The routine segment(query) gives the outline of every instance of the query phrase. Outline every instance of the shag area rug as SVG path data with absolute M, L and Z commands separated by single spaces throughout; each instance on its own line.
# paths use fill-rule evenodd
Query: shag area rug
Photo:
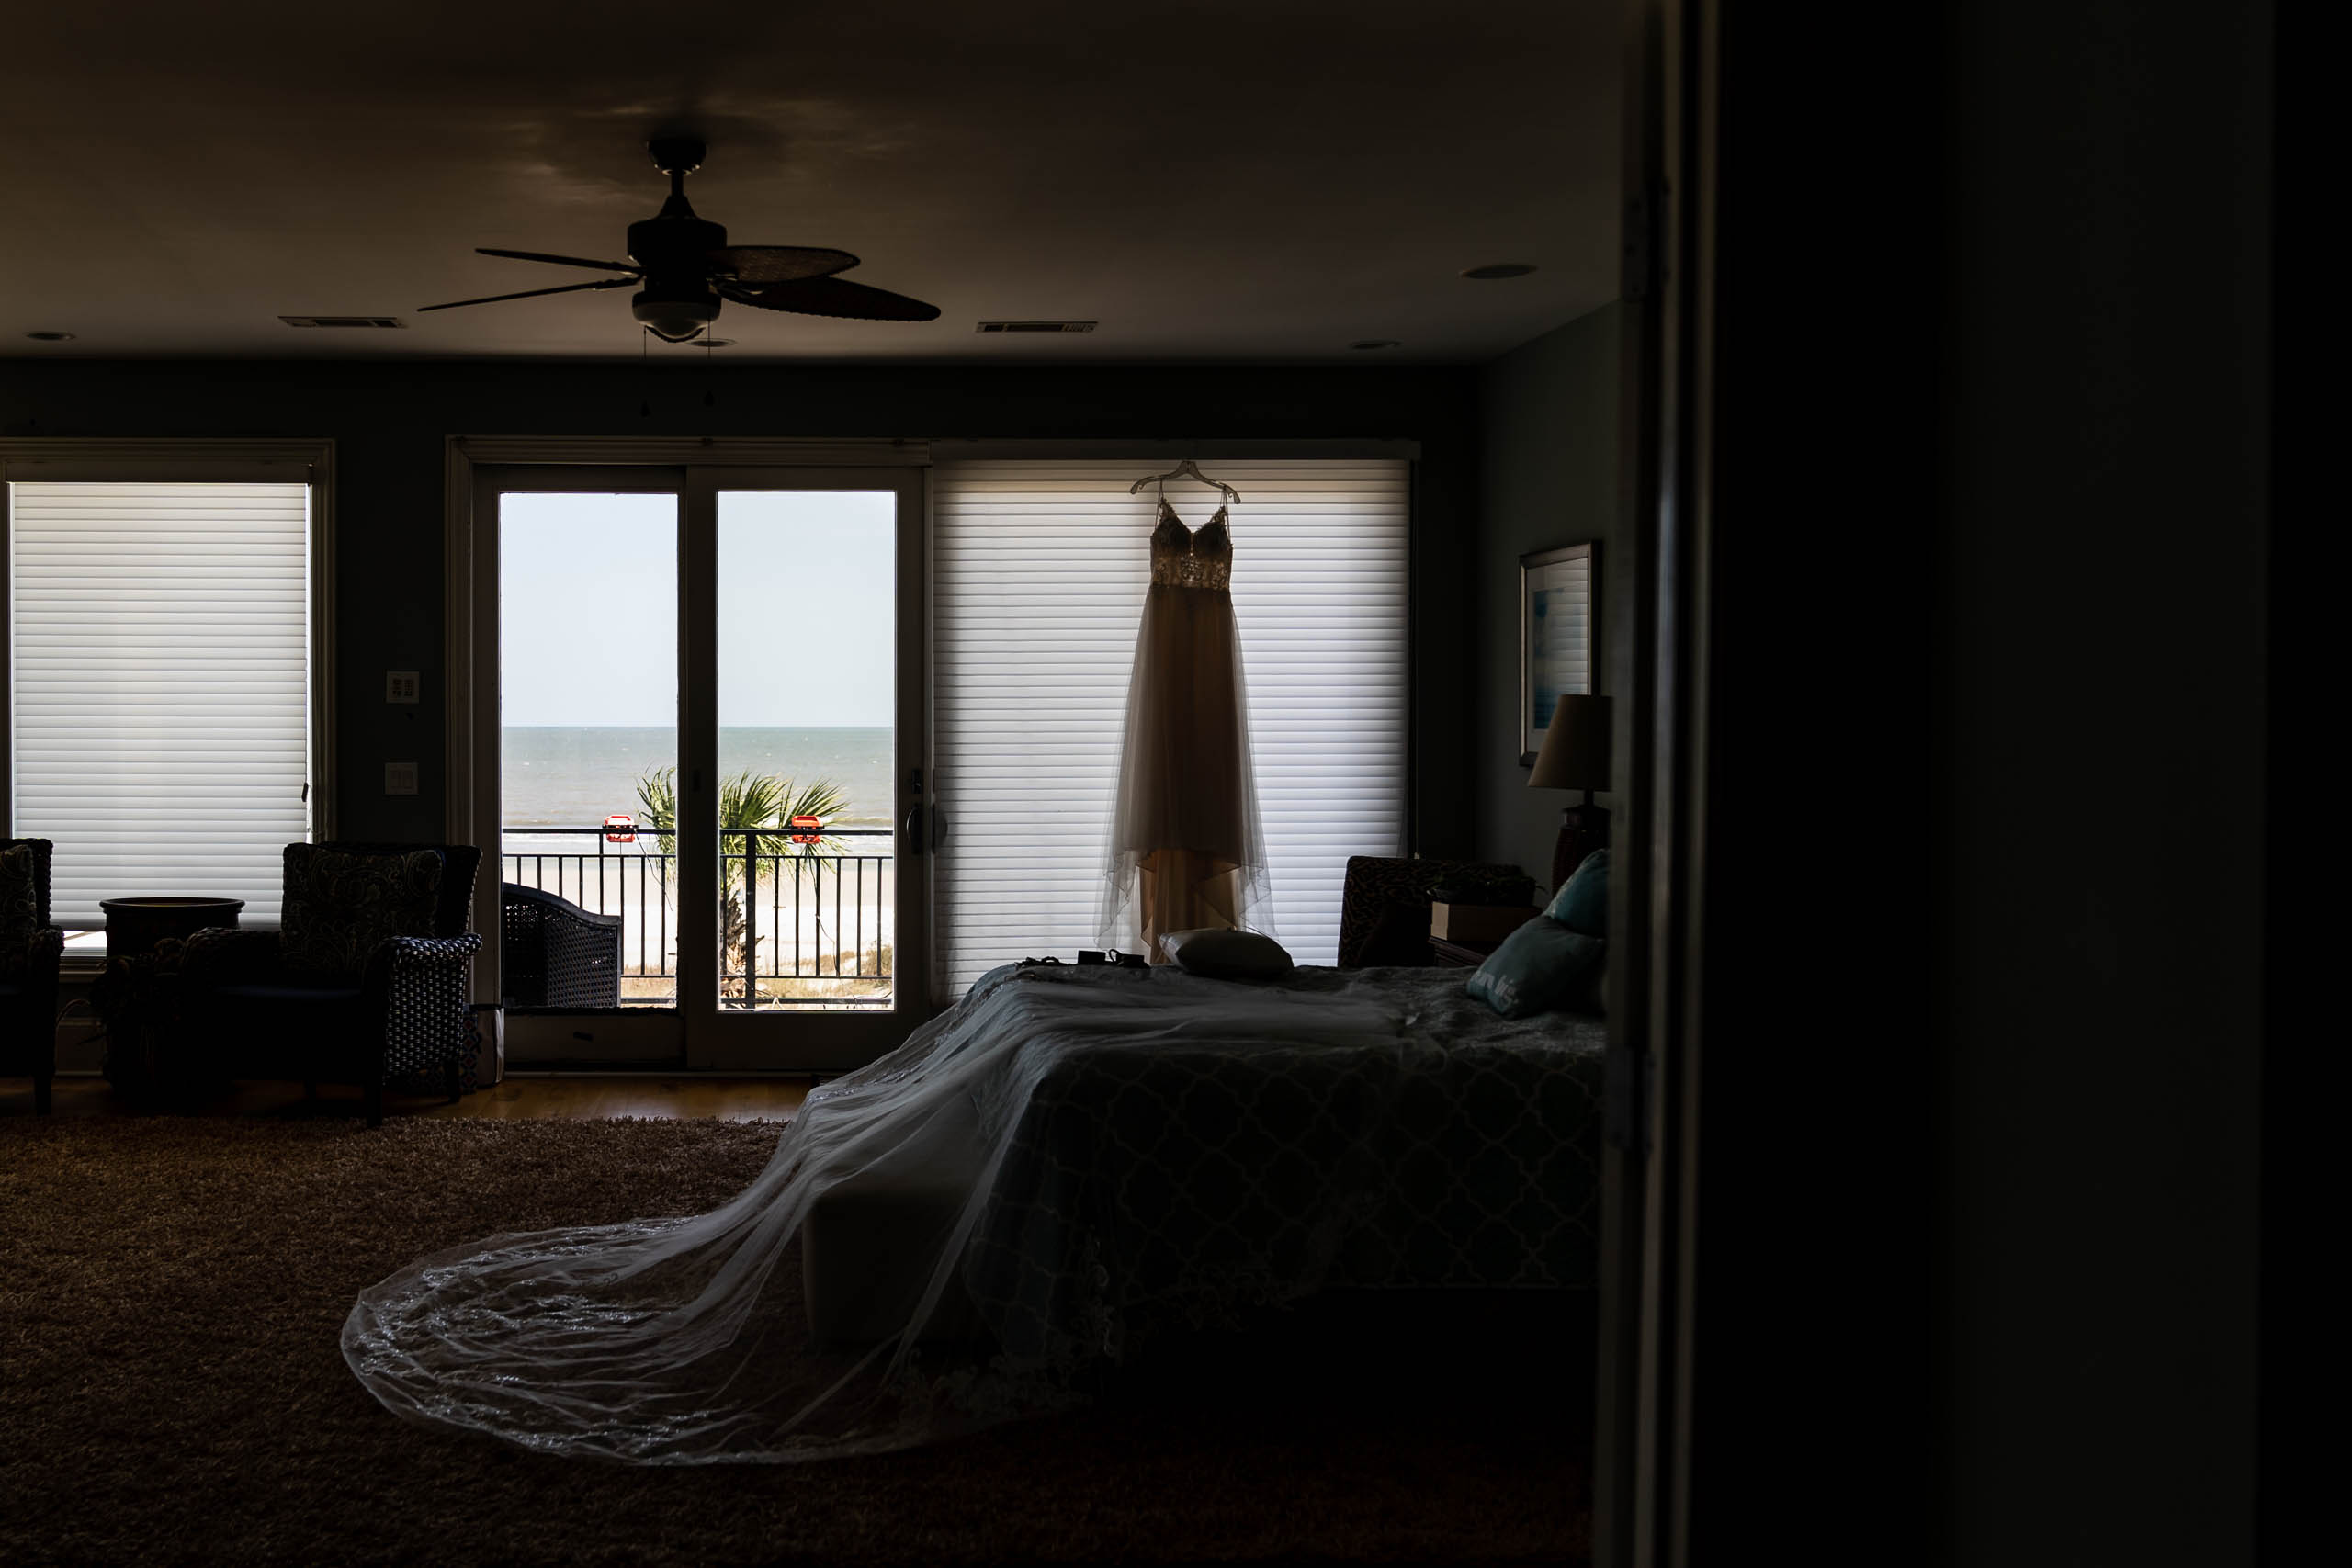
M 765 1163 L 781 1125 L 757 1122 L 408 1120 L 367 1132 L 356 1121 L 129 1117 L 0 1121 L 0 1563 L 652 1564 L 1070 1562 L 1583 1561 L 1589 1520 L 1588 1395 L 1573 1387 L 1532 1399 L 1525 1380 L 1414 1376 L 1434 1359 L 1429 1341 L 1359 1347 L 1344 1376 L 1317 1371 L 1317 1335 L 1261 1337 L 1216 1374 L 1149 1377 L 1089 1410 L 896 1455 L 786 1466 L 640 1469 L 537 1456 L 495 1441 L 405 1425 L 379 1407 L 343 1366 L 336 1337 L 356 1292 L 420 1254 L 499 1231 L 703 1211 L 740 1190 Z

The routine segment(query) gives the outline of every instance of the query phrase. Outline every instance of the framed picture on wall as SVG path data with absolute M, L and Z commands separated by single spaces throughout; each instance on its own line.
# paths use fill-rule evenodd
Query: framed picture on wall
M 1522 735 L 1521 766 L 1532 767 L 1559 695 L 1593 692 L 1598 545 L 1585 542 L 1521 557 L 1521 716 Z

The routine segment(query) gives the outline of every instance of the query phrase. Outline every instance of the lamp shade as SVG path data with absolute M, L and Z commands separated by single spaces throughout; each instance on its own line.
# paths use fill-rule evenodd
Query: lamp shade
M 1601 695 L 1565 694 L 1558 697 L 1528 781 L 1530 787 L 1597 791 L 1611 788 L 1611 728 L 1610 699 Z

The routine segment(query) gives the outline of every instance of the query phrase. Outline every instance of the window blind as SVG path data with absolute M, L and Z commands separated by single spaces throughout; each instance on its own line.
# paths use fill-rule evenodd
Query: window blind
M 277 918 L 283 847 L 310 834 L 310 486 L 300 483 L 15 483 L 9 485 L 10 780 L 14 834 L 53 839 L 52 919 L 65 925 L 97 925 L 101 898 L 177 894 L 243 898 L 245 919 Z
M 1153 463 L 1136 461 L 992 461 L 944 464 L 935 471 L 933 568 L 933 755 L 946 833 L 935 867 L 939 989 L 954 997 L 999 963 L 1093 946 L 1127 688 L 1148 571 L 1154 495 L 1126 491 Z M 1301 964 L 1334 960 L 1345 862 L 1351 853 L 1395 854 L 1403 840 L 1408 467 L 1399 460 L 1204 462 L 1245 498 L 1231 512 L 1234 604 L 1243 648 L 1253 753 L 1277 933 Z M 1170 485 L 1170 501 L 1196 527 L 1215 510 L 1216 495 L 1191 482 Z

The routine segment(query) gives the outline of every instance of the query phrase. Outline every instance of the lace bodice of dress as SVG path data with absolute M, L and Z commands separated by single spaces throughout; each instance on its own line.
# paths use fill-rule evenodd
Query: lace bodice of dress
M 1188 527 L 1163 499 L 1159 504 L 1159 517 L 1152 535 L 1152 585 L 1225 590 L 1229 588 L 1232 551 L 1227 527 L 1227 510 L 1223 504 L 1197 531 Z

